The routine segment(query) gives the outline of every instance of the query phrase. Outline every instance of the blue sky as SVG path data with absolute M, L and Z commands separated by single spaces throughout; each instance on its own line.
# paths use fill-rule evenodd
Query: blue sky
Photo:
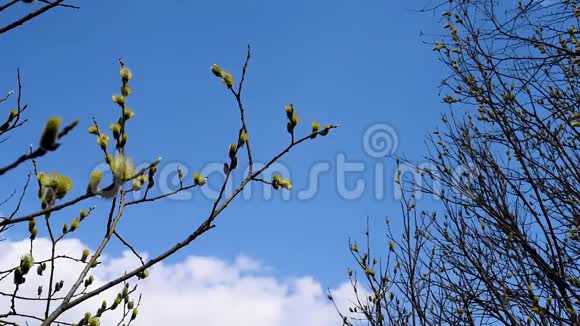
M 346 278 L 346 268 L 352 264 L 347 247 L 348 237 L 361 238 L 368 215 L 377 245 L 383 240 L 384 218 L 388 214 L 396 225 L 400 204 L 392 197 L 393 162 L 367 156 L 361 143 L 365 130 L 376 123 L 392 125 L 398 136 L 397 153 L 418 161 L 427 153 L 423 137 L 437 126 L 440 114 L 447 110 L 438 97 L 438 85 L 445 71 L 419 32 L 438 33 L 437 17 L 416 12 L 422 2 L 374 0 L 360 1 L 187 1 L 183 0 L 149 1 L 83 1 L 81 10 L 57 9 L 1 37 L 0 92 L 15 88 L 17 66 L 21 68 L 30 122 L 1 147 L 1 163 L 25 151 L 29 143 L 36 143 L 46 118 L 57 115 L 68 121 L 78 118 L 82 125 L 64 140 L 59 152 L 39 160 L 40 170 L 62 172 L 77 181 L 72 196 L 83 192 L 89 172 L 103 160 L 93 137 L 85 132 L 93 116 L 105 127 L 114 121 L 117 112 L 109 97 L 119 88 L 117 57 L 122 57 L 135 74 L 129 105 L 138 114 L 129 126 L 128 153 L 137 164 L 162 156 L 165 164 L 180 162 L 190 173 L 226 158 L 228 144 L 236 141 L 239 119 L 233 99 L 208 68 L 215 62 L 238 77 L 248 43 L 254 48 L 245 89 L 248 128 L 256 160 L 265 161 L 288 143 L 283 105 L 293 102 L 303 121 L 297 134 L 306 134 L 312 120 L 340 124 L 340 128 L 327 137 L 302 145 L 281 161 L 289 170 L 297 191 L 307 186 L 309 171 L 315 163 L 328 162 L 332 169 L 321 177 L 316 196 L 308 200 L 282 200 L 279 192 L 269 201 L 256 196 L 248 200 L 238 199 L 217 219 L 217 227 L 171 259 L 178 260 L 186 255 L 208 255 L 230 260 L 243 253 L 272 267 L 277 276 L 312 275 L 325 286 L 334 287 Z M 170 200 L 129 209 L 119 228 L 122 234 L 140 250 L 154 254 L 180 240 L 209 212 L 211 202 L 194 192 L 192 200 Z M 353 200 L 341 199 L 336 182 L 336 155 L 365 164 L 366 172 L 346 178 L 351 186 L 360 178 L 368 182 L 364 197 Z M 67 223 L 78 209 L 97 204 L 93 220 L 77 234 L 93 247 L 102 235 L 102 223 L 108 208 L 106 201 L 97 200 L 56 215 L 55 219 Z M 19 187 L 31 165 L 27 164 L 3 179 L 0 198 Z M 385 164 L 385 199 L 373 199 L 373 172 L 377 164 Z M 22 212 L 38 209 L 32 191 Z M 26 227 L 12 230 L 10 237 L 18 240 L 26 236 Z M 0 107 L 7 116 L 10 104 Z

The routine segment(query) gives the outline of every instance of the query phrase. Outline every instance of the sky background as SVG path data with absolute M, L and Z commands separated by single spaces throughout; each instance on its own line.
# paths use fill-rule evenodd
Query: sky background
M 189 256 L 209 256 L 232 262 L 242 254 L 268 266 L 269 273 L 279 278 L 311 276 L 324 287 L 338 287 L 346 278 L 347 269 L 353 262 L 348 250 L 349 237 L 362 240 L 366 219 L 370 220 L 373 243 L 386 249 L 384 218 L 390 215 L 396 228 L 400 207 L 393 194 L 393 161 L 386 158 L 374 158 L 365 153 L 362 139 L 366 129 L 378 123 L 388 124 L 397 132 L 396 154 L 422 163 L 426 151 L 424 137 L 435 128 L 446 106 L 440 103 L 438 85 L 445 72 L 428 43 L 432 38 L 419 36 L 421 31 L 430 34 L 440 32 L 438 18 L 429 13 L 417 13 L 424 1 L 343 1 L 275 1 L 257 0 L 235 1 L 119 1 L 105 0 L 81 2 L 82 10 L 57 9 L 5 35 L 0 40 L 0 93 L 16 88 L 16 69 L 20 67 L 23 80 L 23 102 L 29 104 L 29 122 L 0 147 L 0 166 L 25 151 L 30 143 L 37 144 L 44 122 L 51 116 L 61 116 L 66 123 L 80 118 L 80 126 L 63 141 L 60 150 L 39 160 L 40 171 L 58 171 L 76 180 L 70 198 L 84 192 L 89 172 L 103 161 L 93 136 L 85 132 L 94 116 L 103 128 L 113 122 L 118 112 L 110 97 L 120 87 L 117 58 L 122 57 L 134 73 L 133 88 L 128 104 L 137 114 L 129 124 L 128 155 L 138 164 L 163 156 L 162 167 L 178 162 L 190 174 L 227 158 L 227 146 L 238 138 L 239 116 L 233 97 L 209 70 L 215 62 L 238 77 L 249 43 L 252 47 L 252 57 L 246 80 L 244 97 L 250 138 L 255 159 L 264 162 L 289 143 L 283 104 L 293 103 L 302 119 L 296 134 L 307 135 L 312 120 L 340 124 L 340 129 L 297 148 L 280 162 L 289 169 L 296 191 L 307 187 L 312 165 L 327 162 L 332 170 L 321 176 L 315 198 L 284 200 L 280 191 L 269 200 L 262 199 L 260 185 L 251 199 L 237 198 L 216 221 L 217 227 L 168 260 L 177 263 Z M 189 200 L 170 200 L 128 208 L 118 231 L 137 248 L 152 256 L 182 239 L 209 213 L 211 202 L 195 191 Z M 96 211 L 75 235 L 94 248 L 102 236 L 108 205 L 104 199 L 83 203 L 52 217 L 59 224 L 69 222 L 79 209 L 96 205 Z M 346 178 L 350 188 L 360 178 L 368 184 L 363 197 L 350 200 L 341 197 L 337 183 L 337 157 L 343 155 L 349 161 L 363 162 L 367 171 Z M 32 164 L 26 164 L 2 178 L 1 199 L 22 186 Z M 374 198 L 375 166 L 384 164 L 384 199 Z M 39 209 L 32 189 L 19 216 Z M 12 230 L 7 237 L 15 241 L 27 237 L 26 225 Z M 0 115 L 7 115 L 15 99 L 0 106 Z M 110 255 L 118 255 L 124 248 L 114 243 Z M 12 13 L 22 13 L 26 8 L 22 3 Z M 0 208 L 5 213 L 13 207 L 9 205 Z M 240 170 L 234 180 L 241 180 Z

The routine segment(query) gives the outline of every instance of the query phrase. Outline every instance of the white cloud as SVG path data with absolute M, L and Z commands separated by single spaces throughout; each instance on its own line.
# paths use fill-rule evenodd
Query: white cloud
M 277 278 L 268 273 L 269 269 L 252 258 L 240 256 L 233 263 L 214 257 L 189 256 L 182 261 L 172 264 L 160 264 L 151 269 L 150 277 L 138 283 L 138 292 L 143 294 L 139 317 L 132 325 L 142 326 L 157 325 L 189 325 L 220 326 L 224 325 L 255 326 L 331 326 L 339 324 L 340 320 L 333 307 L 326 297 L 326 292 L 318 281 L 308 276 L 285 279 Z M 95 287 L 136 265 L 136 258 L 128 251 L 117 257 L 103 257 L 101 265 L 95 271 Z M 30 241 L 0 241 L 0 271 L 12 267 L 19 262 L 20 256 L 29 251 Z M 110 303 L 118 291 L 119 287 L 66 314 L 68 321 L 76 321 L 87 311 L 95 311 L 104 298 Z M 57 263 L 56 280 L 64 279 L 66 290 L 74 281 L 82 266 L 69 260 Z M 41 278 L 32 270 L 18 295 L 34 296 L 38 285 L 46 285 L 48 272 Z M 60 241 L 58 248 L 59 253 L 79 257 L 85 247 L 78 239 Z M 16 307 L 20 313 L 37 314 L 44 310 L 42 303 L 16 300 Z M 35 242 L 34 255 L 36 261 L 50 257 L 50 241 L 38 238 Z M 352 295 L 349 284 L 344 284 L 333 291 L 334 297 L 341 301 L 342 307 Z M 117 325 L 121 310 L 104 314 L 100 325 Z M 0 292 L 12 293 L 14 286 L 11 278 L 0 282 Z M 10 306 L 9 298 L 2 296 L 0 300 L 0 315 Z

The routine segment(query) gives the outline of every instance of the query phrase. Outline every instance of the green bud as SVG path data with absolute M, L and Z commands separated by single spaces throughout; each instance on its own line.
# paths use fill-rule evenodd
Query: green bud
M 135 309 L 133 309 L 131 317 L 131 320 L 135 320 L 138 314 L 138 311 L 136 307 Z
M 320 123 L 315 121 L 316 122 L 312 122 L 312 133 L 311 138 L 315 138 L 317 135 L 320 128 Z
M 234 158 L 236 155 L 237 145 L 235 144 L 230 144 L 229 149 L 229 156 L 230 158 Z
M 123 66 L 120 70 L 120 75 L 124 83 L 132 79 L 133 77 L 132 73 L 127 67 Z
M 13 109 L 14 110 L 11 110 L 9 114 L 8 121 L 12 121 L 18 114 L 17 110 Z
M 68 226 L 65 222 L 64 226 L 63 224 L 62 233 L 65 234 L 68 232 Z
M 112 157 L 110 164 L 113 175 L 117 178 L 124 181 L 129 179 L 134 176 L 135 172 L 135 167 L 131 161 L 122 154 L 118 154 L 117 156 Z
M 134 111 L 128 108 L 124 108 L 123 113 L 124 120 L 128 120 L 132 119 L 135 115 Z
M 144 184 L 140 178 L 136 178 L 132 180 L 132 190 L 134 191 L 138 191 L 143 185 Z
M 47 122 L 41 137 L 40 146 L 45 149 L 50 149 L 54 148 L 56 142 L 58 137 L 59 129 L 62 120 L 58 117 L 51 117 Z
M 247 144 L 248 138 L 248 134 L 244 131 L 243 130 L 240 134 L 238 142 L 238 147 L 243 147 L 246 142 Z
M 313 133 L 318 132 L 320 128 L 320 123 L 315 121 L 316 122 L 312 122 L 312 129 Z
M 291 120 L 292 125 L 296 126 L 299 123 L 300 119 L 298 115 L 297 114 L 293 114 Z
M 228 72 L 223 72 L 223 80 L 226 85 L 228 88 L 232 88 L 234 84 L 234 80 L 232 75 Z
M 58 173 L 40 173 L 38 176 L 39 183 L 44 187 L 52 189 L 54 191 L 45 193 L 45 199 L 47 195 L 55 195 L 57 199 L 61 199 L 72 189 L 73 185 L 72 179 L 68 177 L 62 175 Z M 47 202 L 53 201 L 47 198 Z
M 124 147 L 126 144 L 128 140 L 128 134 L 126 133 L 124 133 L 122 138 L 119 142 L 119 146 L 122 147 Z
M 28 229 L 30 233 L 33 229 L 34 229 L 36 225 L 36 221 L 35 218 L 34 218 L 29 221 Z
M 140 279 L 144 279 L 148 277 L 149 275 L 149 271 L 147 270 L 146 270 L 139 272 L 136 276 Z
M 121 131 L 121 125 L 117 124 L 119 123 L 113 123 L 115 124 L 111 124 L 110 127 L 109 127 L 112 132 L 115 139 L 119 138 Z
M 375 272 L 371 267 L 367 266 L 364 271 L 366 275 L 373 277 L 375 276 Z
M 223 74 L 222 70 L 217 64 L 213 64 L 211 68 L 212 73 L 213 73 L 216 77 L 223 78 Z
M 129 96 L 132 92 L 132 88 L 129 85 L 125 84 L 123 86 L 122 84 L 120 91 L 121 89 L 121 94 L 125 97 Z
M 32 267 L 34 263 L 33 257 L 29 254 L 22 256 L 20 260 L 20 268 L 21 270 L 23 275 L 27 274 L 30 270 Z
M 284 188 L 288 190 L 291 190 L 293 186 L 291 182 L 289 180 L 282 177 L 278 174 L 274 174 L 272 178 L 272 184 L 273 188 L 277 190 L 277 189 Z
M 143 174 L 140 175 L 136 178 L 143 184 L 147 182 L 148 181 L 148 177 Z
M 101 133 L 97 139 L 97 143 L 102 149 L 106 149 L 109 143 L 109 136 L 103 133 Z
M 194 184 L 199 186 L 203 186 L 206 182 L 206 178 L 204 177 L 199 173 L 194 173 L 194 177 L 193 175 L 194 180 Z
M 282 179 L 280 182 L 280 186 L 283 188 L 288 189 L 286 190 L 291 190 L 293 186 L 291 182 L 290 181 L 286 179 Z
M 90 215 L 89 214 L 87 211 L 81 209 L 79 215 L 80 215 L 80 219 L 82 220 Z
M 124 106 L 125 102 L 126 102 L 126 98 L 124 96 L 118 95 L 113 95 L 112 98 L 113 103 L 118 104 L 120 106 Z
M 97 136 L 99 135 L 99 131 L 97 126 L 96 125 L 92 125 L 90 126 L 89 126 L 88 130 L 87 130 L 89 134 L 97 135 Z
M 319 133 L 321 136 L 325 136 L 329 133 L 330 129 L 333 126 L 329 124 L 326 124 L 324 129 L 319 132 Z
M 76 218 L 71 221 L 70 232 L 74 232 L 80 225 L 80 223 L 79 219 Z
M 86 262 L 87 259 L 90 253 L 88 249 L 84 249 L 82 253 L 82 255 L 80 259 L 83 263 Z
M 84 283 L 85 287 L 87 287 L 91 285 L 94 281 L 94 276 L 92 275 L 90 275 L 89 278 L 86 279 Z
M 97 192 L 98 188 L 103 176 L 103 172 L 100 170 L 96 169 L 91 172 L 91 173 L 89 177 L 89 180 L 87 192 L 93 194 Z
M 287 115 L 288 119 L 292 119 L 291 118 L 294 112 L 294 106 L 292 104 L 288 104 L 284 106 L 285 111 Z

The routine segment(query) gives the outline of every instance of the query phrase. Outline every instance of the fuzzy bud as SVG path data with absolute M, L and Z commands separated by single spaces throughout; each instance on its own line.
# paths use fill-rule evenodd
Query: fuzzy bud
M 40 173 L 38 176 L 39 183 L 44 187 L 51 189 L 51 191 L 47 191 L 45 195 L 46 202 L 52 202 L 52 195 L 59 199 L 63 198 L 73 187 L 73 182 L 71 178 L 62 175 L 57 173 Z M 51 197 L 50 200 L 46 197 Z
M 138 311 L 136 307 L 135 309 L 133 309 L 131 317 L 131 320 L 135 320 L 138 314 Z
M 113 95 L 112 98 L 112 102 L 119 105 L 120 106 L 124 106 L 125 102 L 126 102 L 126 98 L 124 96 L 118 95 Z
M 312 125 L 312 133 L 311 138 L 315 138 L 317 135 L 319 131 L 320 127 L 320 123 L 315 121 L 316 122 L 312 122 L 311 127 Z
M 81 221 L 87 217 L 89 216 L 89 212 L 86 211 L 81 209 L 79 213 L 80 219 Z
M 123 116 L 124 120 L 128 120 L 132 119 L 135 115 L 134 111 L 128 108 L 124 108 L 123 112 Z
M 114 176 L 118 179 L 124 181 L 130 179 L 135 173 L 135 167 L 131 161 L 122 154 L 118 154 L 117 156 L 112 157 L 110 164 L 111 169 Z
M 81 262 L 85 263 L 88 258 L 88 257 L 90 253 L 88 249 L 84 249 L 82 253 L 81 259 L 80 257 Z
M 246 142 L 247 144 L 248 138 L 248 134 L 244 131 L 243 130 L 240 134 L 238 142 L 238 146 L 239 148 L 243 147 Z
M 99 135 L 99 131 L 97 126 L 95 125 L 91 125 L 87 130 L 89 134 L 97 135 L 97 136 Z
M 18 114 L 18 112 L 14 109 L 12 110 L 11 110 L 9 114 L 8 121 L 12 121 Z
M 224 72 L 223 75 L 223 80 L 226 85 L 228 88 L 232 88 L 235 82 L 234 81 L 233 77 L 230 73 L 226 72 Z
M 324 129 L 319 132 L 319 133 L 321 136 L 325 136 L 329 133 L 330 129 L 333 126 L 329 124 L 326 124 Z
M 112 132 L 115 139 L 119 138 L 121 131 L 121 125 L 117 124 L 119 123 L 113 123 L 115 124 L 111 124 L 109 128 Z
M 59 128 L 62 120 L 58 117 L 51 117 L 47 122 L 41 137 L 40 146 L 45 149 L 53 149 L 58 139 Z
M 129 85 L 125 84 L 122 86 L 121 87 L 121 94 L 125 97 L 129 96 L 132 92 L 132 88 Z
M 139 272 L 136 276 L 140 279 L 144 279 L 148 277 L 149 275 L 149 271 L 147 270 L 146 270 Z
M 29 254 L 22 256 L 20 260 L 20 268 L 21 270 L 23 275 L 27 274 L 30 270 L 32 267 L 34 263 L 33 257 Z
M 71 221 L 70 232 L 73 232 L 80 226 L 80 222 L 78 218 L 77 220 L 76 218 Z
M 109 136 L 103 133 L 101 133 L 97 139 L 97 144 L 104 150 L 108 146 L 109 142 Z
M 89 278 L 86 279 L 84 283 L 84 286 L 87 287 L 91 285 L 94 281 L 94 276 L 92 275 L 90 275 Z
M 207 181 L 205 177 L 204 177 L 199 173 L 195 173 L 193 177 L 194 179 L 194 184 L 199 186 L 203 186 L 206 182 Z
M 120 139 L 119 144 L 120 147 L 124 147 L 126 144 L 128 140 L 128 134 L 126 133 L 124 133 L 122 138 Z
M 212 73 L 217 77 L 222 78 L 223 78 L 223 72 L 221 68 L 216 64 L 213 64 L 211 68 Z
M 88 325 L 91 326 L 100 326 L 100 321 L 99 319 L 95 317 L 91 317 L 88 322 Z
M 284 106 L 284 109 L 287 115 L 288 119 L 292 119 L 291 118 L 294 112 L 294 106 L 292 104 L 288 104 Z
M 230 144 L 229 149 L 229 157 L 233 159 L 236 156 L 237 146 L 236 144 Z
M 291 190 L 293 186 L 291 182 L 289 180 L 282 177 L 278 174 L 275 174 L 272 178 L 272 184 L 273 188 L 277 190 L 277 189 L 284 188 L 288 190 Z
M 120 77 L 122 78 L 123 82 L 126 82 L 132 79 L 133 77 L 132 72 L 125 66 L 123 66 L 120 70 Z
M 295 126 L 299 123 L 300 119 L 298 115 L 297 114 L 293 114 L 290 120 L 290 122 L 291 122 L 293 126 Z
M 89 177 L 89 180 L 87 192 L 93 194 L 97 192 L 98 188 L 103 176 L 103 172 L 98 169 L 94 169 L 91 173 Z

